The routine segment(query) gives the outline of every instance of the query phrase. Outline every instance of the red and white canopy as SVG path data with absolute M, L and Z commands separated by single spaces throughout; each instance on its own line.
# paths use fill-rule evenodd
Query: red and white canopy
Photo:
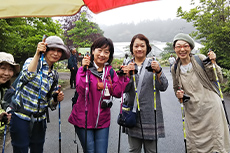
M 92 12 L 96 14 L 104 11 L 119 7 L 138 3 L 150 1 L 156 1 L 154 0 L 0 0 L 0 18 L 22 17 L 45 17 L 64 16 L 68 16 L 76 14 L 80 9 L 84 5 L 88 7 Z

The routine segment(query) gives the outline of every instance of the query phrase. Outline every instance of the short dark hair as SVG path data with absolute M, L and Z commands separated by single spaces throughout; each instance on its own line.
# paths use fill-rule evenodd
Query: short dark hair
M 133 37 L 130 44 L 130 51 L 133 56 L 133 48 L 134 42 L 137 38 L 141 40 L 145 41 L 147 48 L 146 55 L 151 51 L 152 47 L 150 46 L 148 38 L 142 34 L 138 34 L 134 36 Z
M 97 48 L 106 48 L 108 45 L 110 53 L 109 58 L 109 60 L 107 61 L 110 65 L 113 60 L 114 48 L 114 46 L 112 40 L 108 38 L 104 37 L 100 37 L 94 41 L 91 47 L 90 54 L 90 61 L 93 62 L 94 60 L 94 55 L 93 57 L 92 52 Z

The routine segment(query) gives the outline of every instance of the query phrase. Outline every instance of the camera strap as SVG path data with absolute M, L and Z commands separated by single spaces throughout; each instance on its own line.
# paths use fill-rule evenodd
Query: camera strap
M 143 63 L 142 68 L 139 70 L 141 70 L 139 79 L 137 89 L 137 93 L 138 97 L 139 97 L 142 84 L 143 79 L 145 72 L 145 67 L 146 67 L 148 63 L 148 60 L 147 57 Z M 137 108 L 137 96 L 135 96 L 133 109 L 132 112 L 136 112 Z

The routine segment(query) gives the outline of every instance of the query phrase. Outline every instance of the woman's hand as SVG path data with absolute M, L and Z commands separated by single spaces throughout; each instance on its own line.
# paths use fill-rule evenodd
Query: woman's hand
M 214 60 L 215 62 L 216 58 L 216 54 L 212 51 L 210 51 L 209 53 L 208 51 L 208 56 L 210 60 Z
M 121 68 L 123 70 L 123 74 L 124 72 L 126 77 L 127 75 L 130 79 L 130 73 L 129 75 L 130 69 L 129 71 L 128 65 L 122 65 Z
M 60 91 L 55 91 L 58 93 L 57 100 L 59 102 L 60 102 L 64 99 L 64 95 L 63 91 L 58 92 Z
M 47 43 L 43 42 L 39 42 L 37 46 L 36 54 L 34 55 L 40 56 L 41 53 L 45 53 L 47 48 L 46 45 L 47 47 Z
M 9 114 L 6 112 L 2 112 L 0 115 L 0 121 L 2 121 L 3 116 L 6 115 L 8 120 L 8 122 L 9 122 L 11 118 L 11 114 L 9 112 Z
M 128 64 L 128 70 L 130 71 L 135 70 L 135 63 L 132 63 L 132 62 Z
M 151 62 L 151 66 L 154 71 L 155 69 L 155 72 L 159 72 L 160 71 L 160 67 L 158 62 L 154 60 Z
M 184 95 L 184 91 L 182 90 L 177 90 L 176 95 L 176 96 L 178 99 L 182 99 Z
M 84 56 L 84 58 L 82 60 L 82 65 L 83 67 L 88 66 L 89 66 L 90 62 L 90 56 Z

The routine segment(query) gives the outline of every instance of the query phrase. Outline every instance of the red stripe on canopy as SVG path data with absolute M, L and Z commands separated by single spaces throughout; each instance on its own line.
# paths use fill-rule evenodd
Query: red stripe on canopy
M 94 13 L 98 13 L 109 10 L 115 8 L 117 8 L 123 6 L 139 3 L 143 2 L 152 1 L 157 1 L 155 0 L 83 0 L 86 6 Z

